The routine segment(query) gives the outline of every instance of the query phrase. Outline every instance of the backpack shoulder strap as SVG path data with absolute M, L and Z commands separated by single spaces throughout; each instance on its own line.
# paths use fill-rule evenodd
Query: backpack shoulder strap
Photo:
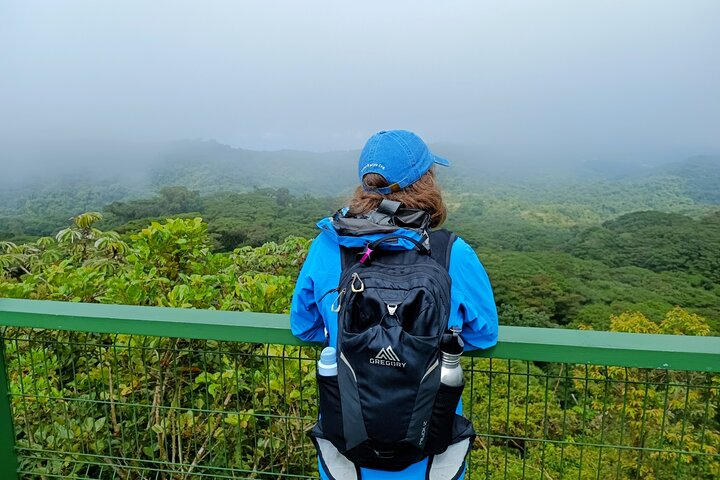
M 357 261 L 357 257 L 360 250 L 359 248 L 351 248 L 345 247 L 341 245 L 340 248 L 341 268 L 341 272 L 346 270 L 350 266 Z
M 457 237 L 456 234 L 445 229 L 440 229 L 438 230 L 434 230 L 429 233 L 430 247 L 430 256 L 437 262 L 447 270 L 449 271 L 450 261 L 452 246 Z

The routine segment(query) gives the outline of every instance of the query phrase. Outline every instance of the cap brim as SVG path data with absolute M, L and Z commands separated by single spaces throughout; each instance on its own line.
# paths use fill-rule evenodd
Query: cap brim
M 444 166 L 449 166 L 452 164 L 448 160 L 433 154 L 434 163 Z

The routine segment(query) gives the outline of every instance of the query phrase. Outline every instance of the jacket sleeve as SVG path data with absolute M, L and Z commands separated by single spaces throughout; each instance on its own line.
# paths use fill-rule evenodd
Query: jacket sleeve
M 292 333 L 301 340 L 313 342 L 323 342 L 325 338 L 324 323 L 315 299 L 315 287 L 312 274 L 318 260 L 319 243 L 316 238 L 311 244 L 308 254 L 299 274 L 294 290 L 290 313 L 290 325 Z
M 462 238 L 457 238 L 452 247 L 449 272 L 452 280 L 451 295 L 451 326 L 461 326 L 462 330 L 461 336 L 465 344 L 465 350 L 484 349 L 492 347 L 497 343 L 498 327 L 498 316 L 491 285 L 487 273 L 472 248 Z

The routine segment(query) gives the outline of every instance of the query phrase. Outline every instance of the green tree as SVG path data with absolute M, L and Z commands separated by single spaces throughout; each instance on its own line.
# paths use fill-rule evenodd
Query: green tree
M 606 458 L 608 472 L 614 468 L 623 473 L 623 478 L 664 479 L 689 478 L 717 478 L 720 474 L 720 465 L 710 457 L 703 455 L 693 455 L 681 452 L 692 451 L 715 455 L 720 451 L 720 426 L 717 415 L 719 377 L 699 372 L 675 372 L 664 370 L 642 370 L 614 367 L 593 367 L 576 369 L 576 389 L 584 395 L 583 400 L 588 407 L 585 413 L 591 425 L 602 425 L 599 432 L 590 433 L 592 441 L 604 440 L 635 449 L 649 449 L 611 452 Z M 658 324 L 639 313 L 624 313 L 611 319 L 611 330 L 621 332 L 684 335 L 708 335 L 711 329 L 704 318 L 677 307 L 667 312 L 664 320 Z

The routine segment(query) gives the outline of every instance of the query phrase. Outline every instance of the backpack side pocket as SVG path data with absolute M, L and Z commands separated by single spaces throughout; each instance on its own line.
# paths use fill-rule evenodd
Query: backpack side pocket
M 344 451 L 345 441 L 344 442 L 342 412 L 339 388 L 337 375 L 330 376 L 316 375 L 319 392 L 320 414 L 319 422 L 322 432 L 322 437 L 333 443 L 340 451 Z
M 450 386 L 440 383 L 433 407 L 432 414 L 429 426 L 428 440 L 425 446 L 425 453 L 429 455 L 436 455 L 445 451 L 452 442 L 453 438 L 453 428 L 455 420 L 457 406 L 461 397 L 465 385 L 455 386 Z

